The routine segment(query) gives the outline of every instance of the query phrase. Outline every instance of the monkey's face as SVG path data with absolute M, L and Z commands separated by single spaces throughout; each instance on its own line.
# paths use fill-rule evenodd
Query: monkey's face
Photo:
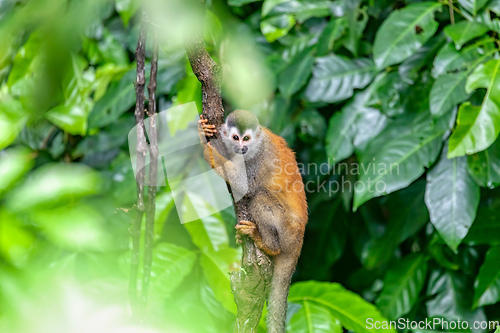
M 242 154 L 246 159 L 254 155 L 258 148 L 258 144 L 260 139 L 260 127 L 257 127 L 255 130 L 251 129 L 239 129 L 236 127 L 231 127 L 224 124 L 221 129 L 222 129 L 221 133 L 225 143 L 228 149 L 232 152 L 236 154 Z

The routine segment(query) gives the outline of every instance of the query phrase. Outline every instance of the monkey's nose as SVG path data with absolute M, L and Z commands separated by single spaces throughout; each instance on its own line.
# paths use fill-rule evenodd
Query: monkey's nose
M 248 151 L 248 147 L 247 146 L 243 146 L 241 149 L 242 154 L 244 154 Z

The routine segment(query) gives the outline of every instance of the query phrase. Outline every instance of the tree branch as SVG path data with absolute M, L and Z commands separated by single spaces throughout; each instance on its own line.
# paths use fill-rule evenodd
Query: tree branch
M 231 286 L 237 308 L 237 313 L 234 331 L 240 333 L 256 332 L 262 313 L 272 272 L 271 259 L 259 250 L 249 238 L 243 236 L 242 271 L 231 273 Z M 203 38 L 201 32 L 193 35 L 186 45 L 187 54 L 194 73 L 202 85 L 203 115 L 209 122 L 219 128 L 224 120 L 224 111 L 221 94 L 221 70 L 219 65 L 213 60 L 205 49 Z M 243 220 L 252 221 L 252 216 L 248 208 L 248 197 L 244 198 L 234 204 L 238 221 Z M 215 147 L 222 150 L 219 146 L 223 140 L 215 140 Z M 220 139 L 220 133 L 216 132 L 215 139 Z
M 130 273 L 129 280 L 129 295 L 134 313 L 137 313 L 139 306 L 137 292 L 137 284 L 139 263 L 140 245 L 141 226 L 142 218 L 145 210 L 144 197 L 145 169 L 145 162 L 147 150 L 147 146 L 144 127 L 144 106 L 145 102 L 144 98 L 145 80 L 145 45 L 147 34 L 146 12 L 143 10 L 141 23 L 141 27 L 138 44 L 136 49 L 137 73 L 137 78 L 135 83 L 136 95 L 136 103 L 135 112 L 137 135 L 137 159 L 136 164 L 138 173 L 136 177 L 137 191 L 137 204 L 130 230 L 132 241 L 132 252 Z
M 156 200 L 156 189 L 158 166 L 158 145 L 157 141 L 156 112 L 156 98 L 157 76 L 158 54 L 158 45 L 156 29 L 153 26 L 153 56 L 151 62 L 150 77 L 148 87 L 149 102 L 148 106 L 149 126 L 149 144 L 150 156 L 148 193 L 146 207 L 146 221 L 145 240 L 144 263 L 142 287 L 142 301 L 146 305 L 150 276 L 151 272 L 154 231 L 155 206 Z

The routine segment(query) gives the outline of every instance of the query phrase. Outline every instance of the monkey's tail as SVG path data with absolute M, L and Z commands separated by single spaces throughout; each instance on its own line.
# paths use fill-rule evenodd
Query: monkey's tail
M 273 275 L 271 280 L 270 289 L 267 300 L 268 310 L 267 319 L 268 333 L 285 333 L 285 327 L 287 307 L 287 300 L 290 286 L 291 278 L 295 270 L 297 259 L 291 255 L 279 254 L 274 259 Z

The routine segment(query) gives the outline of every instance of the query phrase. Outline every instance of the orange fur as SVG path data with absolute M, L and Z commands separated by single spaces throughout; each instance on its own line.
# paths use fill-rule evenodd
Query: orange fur
M 288 146 L 285 140 L 281 137 L 274 134 L 266 128 L 263 128 L 264 133 L 268 136 L 272 144 L 272 150 L 274 150 L 277 156 L 278 165 L 277 166 L 278 172 L 274 174 L 272 179 L 270 180 L 269 189 L 279 192 L 282 197 L 281 201 L 286 203 L 290 211 L 296 213 L 299 220 L 303 222 L 303 226 L 305 226 L 307 219 L 307 204 L 305 192 L 303 187 L 303 183 L 296 160 L 295 154 Z M 285 176 L 283 173 L 284 169 Z M 287 175 L 291 177 L 286 177 Z

